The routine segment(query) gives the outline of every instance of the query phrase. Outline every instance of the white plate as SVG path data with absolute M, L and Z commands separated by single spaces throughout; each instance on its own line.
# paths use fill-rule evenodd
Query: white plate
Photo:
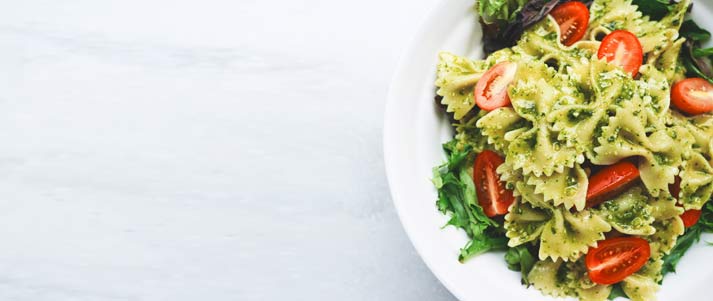
M 450 227 L 441 229 L 448 219 L 435 208 L 436 192 L 430 181 L 432 167 L 442 162 L 444 157 L 440 144 L 451 139 L 452 133 L 451 128 L 441 111 L 434 103 L 434 84 L 438 52 L 444 50 L 474 58 L 482 57 L 481 31 L 472 8 L 474 0 L 449 0 L 440 2 L 439 6 L 432 12 L 404 55 L 396 72 L 389 93 L 385 116 L 384 135 L 384 148 L 387 174 L 393 199 L 403 225 L 413 244 L 425 262 L 442 283 L 460 300 L 549 300 L 533 288 L 527 289 L 520 284 L 520 275 L 507 269 L 502 253 L 488 253 L 461 264 L 457 260 L 459 250 L 468 240 L 463 232 Z M 659 295 L 659 300 L 708 300 L 707 285 L 713 282 L 713 248 L 698 244 L 686 255 L 678 266 L 678 274 L 667 276 Z M 712 15 L 713 1 L 695 1 L 694 18 L 704 28 L 713 29 Z M 713 238 L 709 236 L 703 239 L 710 242 Z

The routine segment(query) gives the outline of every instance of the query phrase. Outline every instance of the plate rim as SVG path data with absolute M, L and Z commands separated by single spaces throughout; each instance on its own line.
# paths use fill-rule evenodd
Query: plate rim
M 431 7 L 421 20 L 399 57 L 395 68 L 391 77 L 385 104 L 382 135 L 382 148 L 384 159 L 384 167 L 390 194 L 400 222 L 403 228 L 416 252 L 432 273 L 454 297 L 460 300 L 468 300 L 473 297 L 469 289 L 462 287 L 462 282 L 452 276 L 451 266 L 440 259 L 430 255 L 437 252 L 436 248 L 427 246 L 418 226 L 414 221 L 412 209 L 404 195 L 409 195 L 401 189 L 394 189 L 405 184 L 413 184 L 413 181 L 405 179 L 404 166 L 396 163 L 404 163 L 399 158 L 410 150 L 398 144 L 410 138 L 413 143 L 405 146 L 419 145 L 416 131 L 404 132 L 398 132 L 399 129 L 415 125 L 418 118 L 404 114 L 398 114 L 399 118 L 393 118 L 401 109 L 403 102 L 402 98 L 403 78 L 408 75 L 413 66 L 407 65 L 418 53 L 420 42 L 429 37 L 430 32 L 440 24 L 444 23 L 440 16 L 451 14 L 452 6 L 457 6 L 456 1 L 439 1 Z M 712 11 L 713 0 L 702 0 L 704 9 L 698 12 L 694 11 L 691 16 L 696 20 L 700 20 L 702 14 Z M 679 285 L 687 281 L 679 278 L 680 274 L 671 274 L 666 276 L 669 282 L 675 278 Z M 536 293 L 539 299 L 552 298 L 541 294 L 538 290 L 526 289 Z M 701 20 L 704 26 L 713 28 L 713 21 Z M 694 245 L 689 253 L 700 251 L 695 249 L 704 244 L 701 242 Z M 662 298 L 661 292 L 667 287 L 671 285 L 661 286 L 661 290 L 657 295 Z M 713 277 L 713 271 L 707 273 L 708 277 Z M 685 258 L 696 258 L 692 253 Z M 705 234 L 705 236 L 713 238 L 713 234 Z M 712 41 L 707 45 L 713 45 Z
M 429 25 L 436 21 L 438 16 L 452 4 L 447 1 L 440 1 L 432 7 L 420 21 L 418 28 L 414 34 L 410 37 L 410 41 L 400 55 L 394 72 L 390 79 L 389 89 L 387 95 L 383 120 L 382 141 L 382 149 L 384 157 L 384 167 L 390 194 L 398 216 L 401 226 L 406 233 L 412 246 L 413 246 L 420 258 L 426 265 L 429 270 L 450 293 L 458 300 L 465 300 L 464 292 L 460 291 L 457 286 L 450 282 L 442 273 L 438 272 L 440 270 L 430 257 L 424 255 L 424 250 L 416 238 L 414 231 L 414 227 L 409 226 L 404 215 L 406 211 L 397 191 L 395 188 L 395 162 L 394 158 L 395 154 L 392 141 L 396 135 L 394 131 L 396 127 L 394 120 L 390 118 L 397 109 L 398 99 L 397 101 L 396 90 L 397 79 L 403 77 L 407 72 L 407 60 L 415 54 L 419 38 L 424 36 L 431 27 Z

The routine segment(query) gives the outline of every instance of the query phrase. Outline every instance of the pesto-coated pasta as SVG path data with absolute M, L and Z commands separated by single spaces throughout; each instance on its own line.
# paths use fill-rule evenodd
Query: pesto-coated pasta
M 436 85 L 443 104 L 456 120 L 456 139 L 461 147 L 470 146 L 476 153 L 488 148 L 503 156 L 504 162 L 497 169 L 498 177 L 516 198 L 502 221 L 509 248 L 525 246 L 538 250 L 538 261 L 524 279 L 545 294 L 557 297 L 570 296 L 585 300 L 606 300 L 613 286 L 593 283 L 587 274 L 584 258 L 591 247 L 595 247 L 612 232 L 641 238 L 649 243 L 651 256 L 645 266 L 621 281 L 621 288 L 631 300 L 654 300 L 662 277 L 662 259 L 670 252 L 685 229 L 681 215 L 685 210 L 701 209 L 713 196 L 713 113 L 685 116 L 671 109 L 671 85 L 685 77 L 686 69 L 678 58 L 686 39 L 679 37 L 679 30 L 692 0 L 683 0 L 674 5 L 663 19 L 656 21 L 642 14 L 630 0 L 594 0 L 590 8 L 590 21 L 584 38 L 568 47 L 559 42 L 562 34 L 554 17 L 548 16 L 525 31 L 515 46 L 494 52 L 484 60 L 472 60 L 446 52 L 440 53 Z M 593 169 L 624 161 L 634 162 L 641 178 L 613 196 L 608 196 L 593 208 L 586 201 Z M 489 68 L 500 62 L 510 62 L 518 66 L 507 89 L 510 105 L 488 111 L 480 110 L 475 103 L 473 89 Z M 597 57 L 603 36 L 623 28 L 639 38 L 643 54 L 643 63 L 634 77 L 623 69 Z M 677 178 L 681 179 L 680 195 L 675 196 L 668 190 Z
M 537 262 L 529 274 L 528 278 L 533 286 L 541 291 L 545 294 L 557 297 L 573 296 L 577 297 L 582 301 L 606 301 L 611 291 L 611 286 L 599 285 L 592 282 L 586 274 L 586 269 L 582 261 L 572 262 L 564 262 L 560 260 L 554 261 L 548 259 Z
M 653 208 L 648 204 L 649 198 L 641 192 L 641 188 L 635 187 L 625 192 L 614 199 L 606 202 L 601 205 L 598 213 L 616 230 L 624 234 L 645 236 L 654 234 L 657 230 L 651 225 L 655 220 L 652 214 Z

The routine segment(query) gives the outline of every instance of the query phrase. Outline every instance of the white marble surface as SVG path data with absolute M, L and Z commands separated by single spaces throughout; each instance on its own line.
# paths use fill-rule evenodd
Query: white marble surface
M 25 0 L 0 2 L 0 211 L 0 300 L 454 300 L 425 267 L 403 232 L 391 202 L 383 169 L 381 134 L 385 94 L 398 58 L 420 21 L 438 0 L 350 1 L 340 0 L 268 1 L 246 0 Z

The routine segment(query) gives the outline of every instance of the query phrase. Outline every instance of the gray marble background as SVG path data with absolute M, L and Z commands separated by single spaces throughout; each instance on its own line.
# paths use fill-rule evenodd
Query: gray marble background
M 351 1 L 337 0 L 268 1 L 248 0 L 25 0 L 0 2 L 0 235 L 0 300 L 54 301 L 77 300 L 454 300 L 420 260 L 402 229 L 392 205 L 384 173 L 381 136 L 385 95 L 399 56 L 436 0 Z

